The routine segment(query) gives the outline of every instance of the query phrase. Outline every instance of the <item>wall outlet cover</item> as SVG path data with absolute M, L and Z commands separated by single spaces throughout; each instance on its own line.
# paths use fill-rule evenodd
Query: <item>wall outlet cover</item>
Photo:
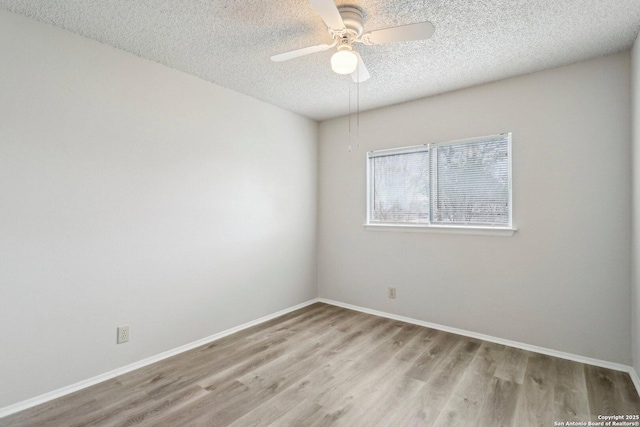
M 129 333 L 129 325 L 125 325 L 127 326 L 121 326 L 117 328 L 117 344 L 119 344 L 124 343 L 129 341 L 130 334 Z

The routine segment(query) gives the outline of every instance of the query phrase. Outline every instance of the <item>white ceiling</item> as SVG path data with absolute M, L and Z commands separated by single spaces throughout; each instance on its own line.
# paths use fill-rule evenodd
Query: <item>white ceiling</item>
M 339 76 L 331 71 L 329 61 L 332 50 L 280 63 L 271 62 L 269 58 L 273 54 L 331 41 L 323 22 L 306 0 L 102 0 L 0 0 L 0 7 L 68 30 L 160 63 L 314 119 L 321 120 L 347 114 L 349 85 L 355 88 L 349 76 Z M 358 47 L 372 77 L 360 85 L 360 109 L 364 110 L 393 104 L 574 62 L 630 48 L 640 28 L 640 0 L 336 0 L 337 5 L 356 5 L 365 11 L 365 31 L 429 20 L 437 27 L 433 38 L 426 41 Z

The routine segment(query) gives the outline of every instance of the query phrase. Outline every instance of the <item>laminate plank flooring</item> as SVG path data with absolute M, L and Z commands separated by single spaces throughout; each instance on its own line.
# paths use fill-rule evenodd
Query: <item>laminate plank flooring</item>
M 459 427 L 477 425 L 477 420 L 486 399 L 498 380 L 494 375 L 498 364 L 504 356 L 505 347 L 494 343 L 483 342 L 455 388 L 434 423 L 434 427 Z
M 514 419 L 515 411 L 518 398 L 522 390 L 520 384 L 502 379 L 497 378 L 484 403 L 477 420 L 477 425 L 482 426 L 493 426 L 498 427 L 517 426 Z
M 583 364 L 562 359 L 556 359 L 555 362 L 556 373 L 553 397 L 554 401 L 554 419 L 569 421 L 590 420 L 589 401 L 587 391 Z
M 515 424 L 519 425 L 535 427 L 544 427 L 553 425 L 554 417 L 554 401 L 553 401 L 555 381 L 555 359 L 549 356 L 538 354 L 531 354 L 528 360 L 522 386 L 522 392 L 519 397 L 515 415 Z
M 486 426 L 553 426 L 554 422 L 597 421 L 599 415 L 640 415 L 640 398 L 628 374 L 565 360 L 323 304 L 317 303 L 181 354 L 63 397 L 0 419 L 0 427 L 29 426 L 229 426 L 346 426 L 350 427 L 427 426 L 443 427 Z
M 514 382 L 518 384 L 523 384 L 528 360 L 529 352 L 515 348 L 507 348 L 503 359 L 495 374 L 496 378 L 502 379 L 506 381 Z

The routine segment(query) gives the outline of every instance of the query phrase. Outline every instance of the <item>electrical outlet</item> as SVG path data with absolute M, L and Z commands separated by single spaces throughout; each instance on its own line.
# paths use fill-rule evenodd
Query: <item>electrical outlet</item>
M 117 344 L 121 344 L 129 341 L 130 336 L 129 329 L 129 325 L 125 325 L 127 326 L 122 326 L 117 328 Z
M 389 287 L 388 290 L 388 298 L 395 299 L 396 297 L 396 288 L 394 287 Z

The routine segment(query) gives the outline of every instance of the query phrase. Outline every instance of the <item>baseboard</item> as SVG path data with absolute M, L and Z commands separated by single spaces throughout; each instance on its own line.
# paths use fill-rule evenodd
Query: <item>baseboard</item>
M 140 368 L 220 339 L 224 337 L 275 318 L 315 303 L 319 301 L 317 297 L 310 300 L 249 322 L 223 331 L 204 338 L 133 363 L 99 375 L 53 391 L 37 396 L 33 398 L 10 405 L 0 409 L 0 418 L 29 408 L 63 396 L 83 389 Z
M 633 367 L 622 364 L 587 357 L 514 341 L 456 328 L 419 320 L 376 310 L 344 303 L 324 298 L 318 298 L 320 302 L 370 314 L 391 319 L 452 333 L 521 349 L 551 356 L 591 365 L 629 373 L 638 393 L 640 394 L 640 380 L 637 373 Z
M 629 374 L 639 394 L 640 394 L 640 379 L 636 370 L 632 367 L 630 367 L 630 369 Z

